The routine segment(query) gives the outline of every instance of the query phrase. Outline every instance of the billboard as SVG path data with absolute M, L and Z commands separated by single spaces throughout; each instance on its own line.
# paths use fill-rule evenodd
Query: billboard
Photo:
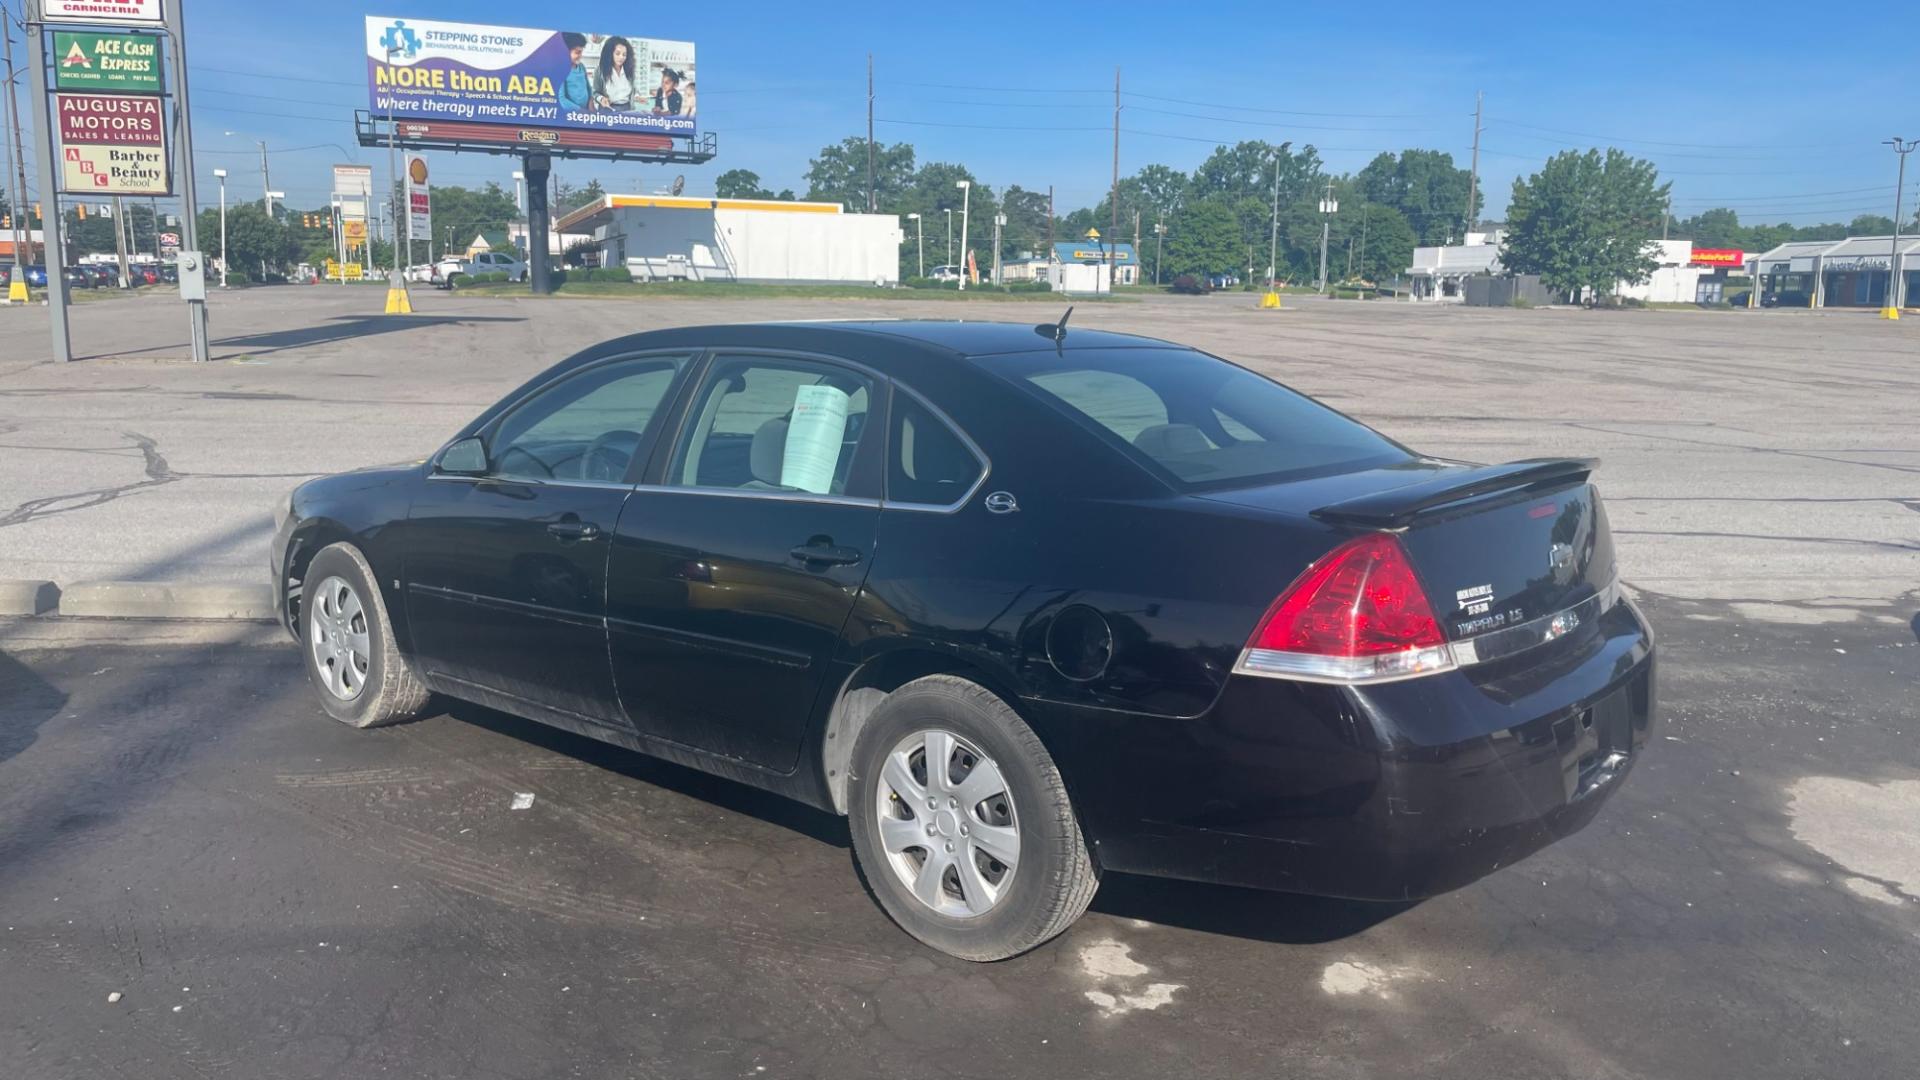
M 169 195 L 171 191 L 162 101 L 159 97 L 81 93 L 54 93 L 58 154 L 61 160 L 61 190 L 67 193 L 97 195 Z
M 56 89 L 83 89 L 158 94 L 162 89 L 159 36 L 148 35 L 61 31 L 55 33 L 54 85 Z
M 160 25 L 165 20 L 161 0 L 42 0 L 42 18 L 47 23 L 104 23 L 124 25 Z
M 373 116 L 460 126 L 488 125 L 491 141 L 544 143 L 561 149 L 570 144 L 567 134 L 579 133 L 581 145 L 656 149 L 662 138 L 692 138 L 697 132 L 694 44 L 641 37 L 370 16 L 365 19 L 369 108 Z

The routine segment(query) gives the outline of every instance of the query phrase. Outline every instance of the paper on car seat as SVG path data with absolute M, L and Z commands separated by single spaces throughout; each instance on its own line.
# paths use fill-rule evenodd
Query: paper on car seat
M 830 493 L 847 425 L 850 397 L 846 392 L 828 385 L 809 385 L 797 388 L 782 460 L 780 486 L 821 494 Z

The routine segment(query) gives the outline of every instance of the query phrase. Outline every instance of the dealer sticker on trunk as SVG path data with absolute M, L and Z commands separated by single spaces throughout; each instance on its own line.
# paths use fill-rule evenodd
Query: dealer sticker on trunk
M 1483 584 L 1470 588 L 1456 591 L 1456 599 L 1460 608 L 1466 615 L 1481 615 L 1489 610 L 1492 600 L 1493 588 L 1491 584 Z

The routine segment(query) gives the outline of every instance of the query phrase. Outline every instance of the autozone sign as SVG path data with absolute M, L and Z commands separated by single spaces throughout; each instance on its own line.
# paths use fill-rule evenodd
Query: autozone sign
M 171 193 L 164 114 L 160 98 L 148 96 L 58 93 L 54 95 L 62 192 L 90 195 L 165 195 Z
M 160 25 L 164 23 L 164 12 L 162 0 L 42 0 L 42 19 L 51 23 L 101 23 L 119 25 Z

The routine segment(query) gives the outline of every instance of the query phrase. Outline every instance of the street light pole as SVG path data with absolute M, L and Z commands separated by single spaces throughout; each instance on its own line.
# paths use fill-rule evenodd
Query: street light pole
M 1899 158 L 1898 178 L 1896 188 L 1895 214 L 1893 218 L 1892 241 L 1889 268 L 1890 277 L 1883 317 L 1889 319 L 1899 319 L 1904 281 L 1900 248 L 1904 187 L 1904 168 L 1907 155 L 1920 145 L 1920 139 L 1906 140 L 1895 137 L 1885 142 L 1894 149 Z
M 952 208 L 944 208 L 946 219 L 945 264 L 951 269 L 953 265 L 952 232 Z
M 917 277 L 924 277 L 924 252 L 922 215 L 916 212 L 908 215 L 909 219 L 916 223 Z
M 220 240 L 221 246 L 220 251 L 221 275 L 220 288 L 229 288 L 227 279 L 229 270 L 227 243 L 227 204 L 226 189 L 227 169 L 215 168 L 213 174 L 219 182 Z
M 959 290 L 965 292 L 968 274 L 965 264 L 967 253 L 968 224 L 970 208 L 971 180 L 960 180 L 955 183 L 963 192 L 962 226 L 961 233 L 962 264 L 960 268 Z
M 1324 294 L 1327 290 L 1328 281 L 1327 262 L 1331 217 L 1338 211 L 1338 203 L 1331 192 L 1332 182 L 1328 180 L 1326 196 L 1320 201 L 1319 208 L 1323 216 L 1323 234 L 1320 249 L 1319 280 L 1319 291 Z
M 1154 284 L 1157 286 L 1161 284 L 1161 264 L 1163 248 L 1163 241 L 1167 228 L 1163 221 L 1156 221 L 1154 228 L 1156 243 L 1156 251 Z

